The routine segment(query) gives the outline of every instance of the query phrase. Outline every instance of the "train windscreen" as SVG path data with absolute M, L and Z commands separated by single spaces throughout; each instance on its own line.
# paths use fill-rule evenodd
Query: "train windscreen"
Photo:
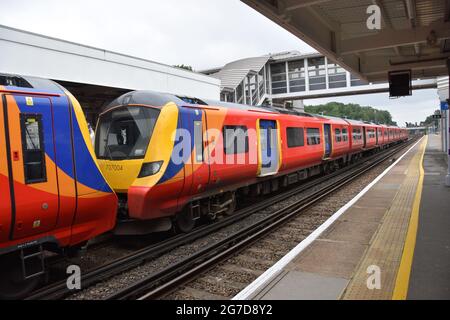
M 100 159 L 119 160 L 142 159 L 144 158 L 157 120 L 161 110 L 145 107 L 121 107 L 110 111 L 104 114 L 100 117 L 96 133 L 95 146 L 96 156 Z

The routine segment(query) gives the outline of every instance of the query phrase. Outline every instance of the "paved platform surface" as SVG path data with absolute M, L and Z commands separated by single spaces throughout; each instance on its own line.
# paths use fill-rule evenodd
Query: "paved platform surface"
M 441 152 L 441 143 L 440 136 L 430 135 L 428 144 L 424 160 L 425 175 L 420 210 L 418 230 L 407 299 L 450 299 L 450 188 L 446 187 L 444 183 L 447 170 L 446 155 Z
M 297 299 L 392 299 L 397 293 L 397 298 L 407 294 L 409 299 L 436 298 L 448 298 L 448 291 L 450 271 L 449 264 L 450 217 L 449 190 L 443 186 L 443 165 L 439 159 L 444 159 L 443 155 L 436 152 L 439 136 L 430 136 L 427 148 L 427 137 L 419 143 L 382 178 L 341 215 L 337 220 L 309 245 L 280 269 L 264 279 L 265 274 L 236 298 L 263 300 L 278 299 L 292 300 Z M 409 264 L 406 246 L 412 247 Z M 425 156 L 425 174 L 424 176 L 421 163 Z M 399 283 L 403 283 L 406 289 L 401 292 Z M 417 230 L 417 246 L 411 241 L 416 239 Z M 413 224 L 415 215 L 418 222 Z M 404 276 L 399 278 L 401 271 Z M 421 193 L 424 199 L 421 203 Z

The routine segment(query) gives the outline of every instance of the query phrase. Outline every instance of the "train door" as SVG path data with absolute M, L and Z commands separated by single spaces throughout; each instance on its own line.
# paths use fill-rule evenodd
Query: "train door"
M 6 106 L 6 96 L 2 94 L 0 101 L 0 213 L 0 243 L 9 240 L 12 214 L 10 187 L 10 172 L 11 165 L 10 152 L 6 152 L 9 150 L 9 139 L 5 139 L 9 133 L 7 129 L 7 122 L 5 122 L 6 107 L 4 110 L 4 103 Z
M 260 162 L 261 169 L 260 176 L 264 176 L 276 174 L 279 168 L 279 153 L 278 134 L 278 130 L 276 121 L 268 120 L 259 120 L 259 145 L 261 157 Z
M 325 148 L 325 152 L 324 157 L 325 159 L 330 157 L 332 152 L 331 129 L 331 125 L 329 124 L 324 124 L 324 134 Z
M 209 161 L 208 156 L 208 152 L 205 152 L 206 141 L 208 141 L 207 136 L 207 128 L 205 110 L 200 109 L 188 110 L 192 113 L 191 122 L 192 142 L 194 149 L 191 156 L 192 174 L 191 194 L 202 193 L 209 184 L 210 172 Z
M 2 98 L 5 118 L 8 128 L 6 136 L 8 152 L 8 159 L 11 174 L 10 179 L 14 181 L 10 191 L 12 203 L 12 214 L 10 234 L 10 239 L 19 239 L 48 231 L 56 226 L 59 209 L 59 195 L 56 166 L 54 162 L 55 154 L 52 104 L 49 98 L 41 97 L 31 97 L 6 95 Z
M 361 127 L 363 128 L 363 148 L 366 148 L 367 144 L 367 135 L 366 137 L 367 131 L 365 126 Z

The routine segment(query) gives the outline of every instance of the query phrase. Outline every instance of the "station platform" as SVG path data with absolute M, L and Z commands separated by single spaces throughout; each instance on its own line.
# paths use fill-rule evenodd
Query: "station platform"
M 390 167 L 300 244 L 235 297 L 234 300 L 310 300 L 314 299 L 331 300 L 341 299 L 346 300 L 437 299 L 450 299 L 450 189 L 444 184 L 447 167 L 445 155 L 440 151 L 440 136 L 433 135 L 423 138 L 412 147 Z

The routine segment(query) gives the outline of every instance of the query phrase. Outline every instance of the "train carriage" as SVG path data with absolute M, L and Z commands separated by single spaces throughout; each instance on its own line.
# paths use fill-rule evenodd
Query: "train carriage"
M 90 239 L 114 228 L 117 202 L 116 196 L 103 177 L 96 162 L 85 119 L 80 106 L 70 93 L 52 81 L 28 77 L 23 77 L 0 74 L 0 297 L 12 298 L 21 296 L 40 281 L 45 273 L 44 254 L 45 250 L 60 252 L 64 248 L 80 247 Z
M 176 228 L 182 232 L 189 232 L 200 218 L 213 220 L 220 214 L 231 215 L 240 197 L 264 195 L 313 176 L 337 169 L 360 157 L 365 152 L 388 146 L 408 138 L 406 131 L 395 127 L 382 126 L 351 120 L 313 115 L 269 107 L 254 107 L 146 91 L 130 92 L 118 98 L 103 110 L 97 124 L 94 149 L 91 143 L 88 128 L 80 105 L 70 93 L 59 85 L 49 80 L 0 74 L 0 298 L 21 297 L 38 283 L 45 273 L 44 253 L 48 251 L 63 253 L 78 249 L 91 239 L 115 227 L 118 234 L 144 234 Z
M 364 149 L 367 150 L 373 149 L 377 147 L 377 125 L 371 124 L 372 123 L 367 123 L 364 127 L 363 133 L 364 137 L 363 136 L 364 144 Z
M 120 199 L 120 220 L 116 234 L 132 234 L 168 230 L 175 224 L 179 230 L 186 232 L 192 229 L 197 219 L 204 216 L 212 220 L 219 214 L 232 214 L 239 195 L 256 195 L 268 193 L 281 187 L 321 173 L 336 169 L 361 156 L 363 152 L 377 148 L 379 126 L 358 121 L 304 114 L 267 107 L 261 108 L 228 103 L 209 101 L 148 91 L 139 91 L 126 94 L 112 102 L 100 115 L 96 133 L 96 152 L 100 167 Z
M 364 131 L 365 123 L 361 121 L 352 120 L 346 119 L 350 126 L 349 128 L 350 140 L 350 155 L 356 154 L 359 155 L 364 149 Z

